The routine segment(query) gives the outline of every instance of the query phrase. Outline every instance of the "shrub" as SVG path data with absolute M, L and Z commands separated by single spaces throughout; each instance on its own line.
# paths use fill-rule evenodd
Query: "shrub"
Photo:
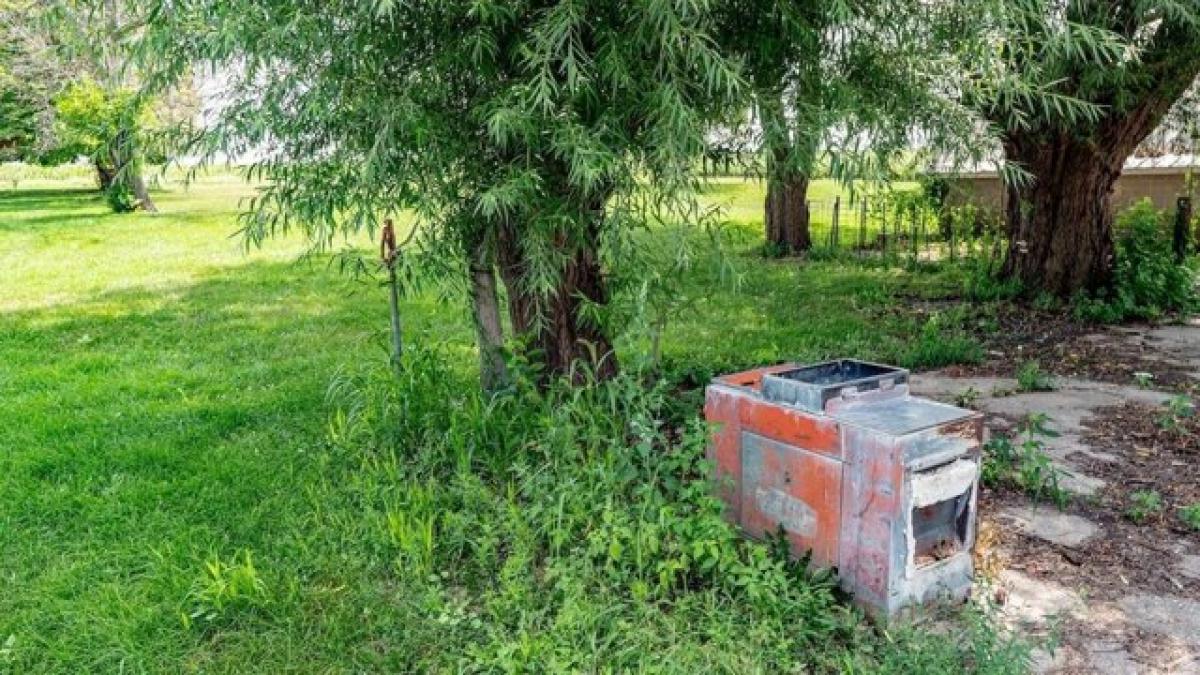
M 1188 264 L 1175 262 L 1168 219 L 1148 199 L 1140 202 L 1118 216 L 1119 239 L 1112 288 L 1090 296 L 1083 295 L 1076 299 L 1076 311 L 1081 317 L 1102 322 L 1117 322 L 1132 319 L 1157 319 L 1169 312 L 1187 312 L 1195 310 L 1198 306 L 1194 272 Z

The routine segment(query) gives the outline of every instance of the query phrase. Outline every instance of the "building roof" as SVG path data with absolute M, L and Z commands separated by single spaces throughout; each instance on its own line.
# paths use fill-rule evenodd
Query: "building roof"
M 1146 175 L 1183 173 L 1191 170 L 1200 171 L 1200 155 L 1192 154 L 1166 154 L 1154 157 L 1131 157 L 1127 159 L 1121 173 L 1128 175 Z M 996 161 L 982 161 L 963 165 L 939 164 L 932 173 L 951 174 L 961 177 L 976 178 L 993 177 L 997 175 Z

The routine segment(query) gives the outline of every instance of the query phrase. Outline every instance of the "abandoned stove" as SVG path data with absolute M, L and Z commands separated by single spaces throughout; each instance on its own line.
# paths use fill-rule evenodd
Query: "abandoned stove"
M 715 425 L 709 455 L 717 471 L 718 489 L 732 519 L 752 537 L 763 538 L 782 530 L 795 557 L 811 553 L 811 565 L 836 569 L 841 584 L 862 607 L 889 617 L 901 609 L 939 599 L 963 599 L 970 593 L 979 466 L 983 427 L 978 413 L 909 395 L 907 370 L 854 360 L 841 360 L 811 365 L 784 364 L 715 378 L 706 391 L 705 417 Z

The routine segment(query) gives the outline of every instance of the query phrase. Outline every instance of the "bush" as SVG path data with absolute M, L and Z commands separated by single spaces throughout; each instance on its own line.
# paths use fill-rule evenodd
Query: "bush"
M 1117 322 L 1133 319 L 1157 319 L 1169 312 L 1191 312 L 1198 306 L 1194 271 L 1185 263 L 1177 263 L 1174 257 L 1169 219 L 1146 198 L 1118 216 L 1117 254 L 1112 288 L 1092 296 L 1082 296 L 1077 299 L 1077 312 L 1081 317 L 1100 322 Z

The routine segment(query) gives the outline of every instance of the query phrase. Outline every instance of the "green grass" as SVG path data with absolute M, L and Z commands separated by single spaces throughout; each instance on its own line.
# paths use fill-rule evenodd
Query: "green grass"
M 854 191 L 834 180 L 821 179 L 810 182 L 807 195 L 810 206 L 810 230 L 815 247 L 828 246 L 833 219 L 834 201 L 839 200 L 839 244 L 844 247 L 856 244 L 864 235 L 868 244 L 885 228 L 894 236 L 896 216 L 893 212 L 882 213 L 877 209 L 882 188 L 872 183 L 856 184 Z M 710 203 L 723 207 L 727 218 L 733 222 L 761 227 L 766 189 L 765 182 L 745 180 L 739 177 L 712 177 L 704 191 Z M 917 182 L 895 182 L 888 188 L 895 193 L 911 193 L 919 188 Z M 867 210 L 866 223 L 859 222 L 859 210 L 863 204 L 876 206 Z M 911 225 L 906 217 L 901 227 L 903 232 L 908 233 Z M 859 231 L 865 224 L 865 234 Z M 926 227 L 934 228 L 931 221 Z
M 498 538 L 511 556 L 543 519 L 513 515 L 508 478 L 487 484 L 463 474 L 445 489 L 405 463 L 459 437 L 463 448 L 489 447 L 457 406 L 453 386 L 426 411 L 445 423 L 425 442 L 370 453 L 332 417 L 325 392 L 342 370 L 379 372 L 385 359 L 386 304 L 380 288 L 341 276 L 321 259 L 297 264 L 304 242 L 287 239 L 248 254 L 234 237 L 239 200 L 250 192 L 238 178 L 209 175 L 185 191 L 178 183 L 155 195 L 163 214 L 111 215 L 97 195 L 84 189 L 0 189 L 0 589 L 0 672 L 355 672 L 467 667 L 470 662 L 547 664 L 547 634 L 587 664 L 646 664 L 662 653 L 677 654 L 679 667 L 764 668 L 752 650 L 762 644 L 789 653 L 770 622 L 742 637 L 727 596 L 719 591 L 673 596 L 673 606 L 575 588 L 581 614 L 569 622 L 554 598 L 536 590 L 543 572 L 510 558 L 467 578 L 450 569 L 428 569 L 435 581 L 413 571 L 445 558 L 446 517 L 496 532 L 468 529 L 463 547 Z M 896 310 L 909 297 L 937 297 L 961 283 L 956 271 L 762 261 L 753 252 L 760 243 L 752 224 L 734 227 L 731 251 L 743 281 L 737 288 L 701 263 L 684 280 L 693 308 L 667 325 L 663 353 L 672 373 L 701 381 L 711 372 L 783 359 L 838 355 L 898 359 L 931 319 Z M 438 349 L 452 365 L 442 379 L 468 389 L 474 360 L 470 325 L 461 303 L 427 293 L 404 302 L 409 339 Z M 831 641 L 822 662 L 911 668 L 913 662 L 955 664 L 956 646 L 885 644 L 851 634 L 844 654 Z M 373 420 L 376 428 L 407 420 L 416 401 L 400 400 L 400 412 Z M 422 544 L 431 504 L 438 504 L 438 543 Z M 734 192 L 738 203 L 755 201 L 751 187 Z M 797 581 L 796 593 L 828 594 Z M 537 442 L 552 445 L 553 426 Z

